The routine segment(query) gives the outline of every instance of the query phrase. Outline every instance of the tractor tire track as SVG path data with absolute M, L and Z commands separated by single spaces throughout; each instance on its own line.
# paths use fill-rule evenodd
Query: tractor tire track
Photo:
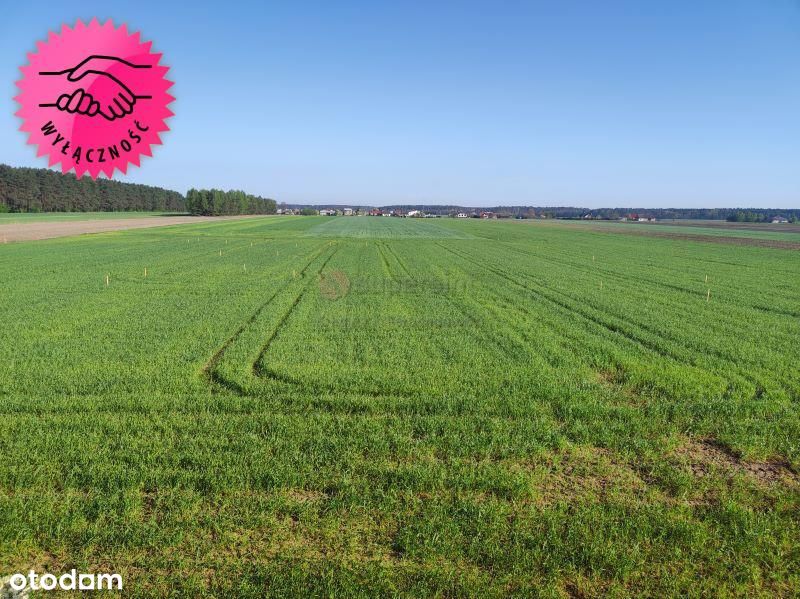
M 598 317 L 575 308 L 565 301 L 554 298 L 517 280 L 500 269 L 488 265 L 445 246 L 440 243 L 436 243 L 443 249 L 460 258 L 496 275 L 535 296 L 554 306 L 561 311 L 578 316 L 613 333 L 618 334 L 633 343 L 649 350 L 663 357 L 672 359 L 681 362 L 668 351 L 647 340 L 636 337 L 622 327 L 614 323 L 607 323 Z
M 272 295 L 254 311 L 248 319 L 238 327 L 234 333 L 228 338 L 202 367 L 200 373 L 203 378 L 210 382 L 215 382 L 227 387 L 232 383 L 220 378 L 214 370 L 219 363 L 226 351 L 247 328 L 254 323 L 263 312 L 275 299 L 278 295 L 284 291 L 291 285 L 292 281 L 288 280 L 285 284 L 278 287 Z M 307 269 L 321 254 L 324 249 L 324 246 L 316 251 L 300 272 L 300 276 L 304 277 Z M 240 394 L 244 394 L 240 387 L 236 385 L 237 389 L 231 389 Z
M 676 335 L 667 333 L 646 323 L 638 322 L 634 325 L 647 333 L 663 340 L 687 351 L 688 357 L 674 351 L 669 351 L 669 356 L 679 362 L 708 371 L 708 364 L 698 363 L 696 358 L 690 357 L 693 355 L 690 347 L 687 347 L 685 340 Z M 746 368 L 742 366 L 737 357 L 711 347 L 706 347 L 704 354 L 711 357 L 716 361 L 716 366 L 729 369 L 757 388 L 762 384 Z M 542 285 L 546 288 L 570 301 L 577 302 L 581 300 L 569 294 L 545 285 Z M 578 265 L 573 265 L 568 261 L 563 263 L 582 271 L 586 271 L 585 267 Z M 603 310 L 590 302 L 587 302 L 592 308 L 602 312 Z M 522 272 L 522 279 L 528 279 L 532 276 Z M 637 280 L 648 282 L 647 278 L 631 277 Z M 624 282 L 626 278 L 622 275 L 615 276 Z M 608 313 L 611 318 L 622 318 L 617 315 Z M 561 264 L 557 261 L 550 261 L 555 264 Z M 523 255 L 527 253 L 520 250 Z M 681 290 L 678 286 L 674 289 Z M 673 287 L 671 284 L 666 287 Z M 640 337 L 635 338 L 641 341 Z
M 297 295 L 289 308 L 283 315 L 261 349 L 256 359 L 252 365 L 252 371 L 254 376 L 261 377 L 262 369 L 260 365 L 270 346 L 275 340 L 284 327 L 294 311 L 307 292 L 311 284 L 310 279 Z M 325 267 L 337 252 L 338 252 L 338 245 L 334 250 L 323 262 L 317 270 L 315 274 L 320 275 Z M 303 276 L 308 265 L 302 271 Z
M 663 348 L 656 343 L 640 336 L 629 330 L 612 322 L 606 322 L 600 317 L 571 306 L 567 301 L 579 301 L 569 295 L 547 286 L 545 288 L 558 295 L 563 296 L 566 300 L 559 300 L 541 292 L 517 280 L 501 269 L 487 265 L 439 243 L 438 245 L 447 251 L 500 277 L 571 314 L 577 315 L 609 331 L 620 335 L 629 341 L 651 351 L 656 354 L 680 364 L 686 364 L 710 373 L 707 365 L 698 363 L 669 348 Z M 712 356 L 720 362 L 719 366 L 732 369 L 732 371 L 757 388 L 761 383 L 749 373 L 742 369 L 729 357 L 721 354 L 709 348 L 707 354 Z M 680 341 L 671 337 L 665 337 L 659 332 L 639 323 L 638 326 L 645 331 L 670 343 L 686 348 Z

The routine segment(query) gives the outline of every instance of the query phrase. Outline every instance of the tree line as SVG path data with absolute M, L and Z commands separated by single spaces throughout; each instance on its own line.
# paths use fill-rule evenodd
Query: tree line
M 244 214 L 275 214 L 277 206 L 274 200 L 248 194 L 239 190 L 225 191 L 214 189 L 190 189 L 187 194 L 185 203 L 186 209 L 190 214 L 210 216 Z
M 146 211 L 187 212 L 198 215 L 272 214 L 276 212 L 275 200 L 252 195 L 236 190 L 231 191 L 196 189 L 189 190 L 186 197 L 178 192 L 157 187 L 102 179 L 92 180 L 87 177 L 77 178 L 72 174 L 63 174 L 47 169 L 16 167 L 0 164 L 0 212 L 77 212 L 100 211 Z
M 182 193 L 157 187 L 102 179 L 92 180 L 87 177 L 77 178 L 71 174 L 63 174 L 50 170 L 7 166 L 0 163 L 0 212 L 74 212 L 97 211 L 152 211 L 185 212 L 185 201 Z
M 737 211 L 729 216 L 725 219 L 730 222 L 744 222 L 753 223 L 766 222 L 775 216 L 782 216 L 791 222 L 796 223 L 800 221 L 800 210 L 766 211 L 746 210 L 748 211 Z

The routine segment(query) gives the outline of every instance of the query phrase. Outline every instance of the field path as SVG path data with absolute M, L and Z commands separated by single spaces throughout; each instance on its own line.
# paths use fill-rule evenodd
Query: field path
M 57 221 L 34 222 L 7 224 L 0 224 L 0 243 L 23 241 L 30 241 L 85 234 L 185 224 L 194 224 L 198 223 L 247 218 L 263 217 L 265 215 L 248 215 L 246 216 L 226 216 L 220 217 L 198 216 L 162 216 L 125 218 L 94 220 L 85 220 L 61 222 Z

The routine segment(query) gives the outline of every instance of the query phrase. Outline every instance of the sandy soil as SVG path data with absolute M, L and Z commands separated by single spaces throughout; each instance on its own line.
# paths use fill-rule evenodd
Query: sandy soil
M 736 230 L 767 232 L 792 233 L 800 233 L 800 224 L 786 223 L 779 224 L 763 223 L 744 223 L 721 221 L 685 221 L 679 220 L 671 221 L 666 220 L 662 221 L 658 221 L 657 225 L 676 226 L 682 226 Z
M 621 225 L 617 227 L 595 225 L 588 223 L 574 224 L 567 221 L 560 221 L 553 227 L 558 225 L 576 230 L 590 230 L 601 233 L 651 237 L 660 238 L 703 242 L 732 245 L 763 247 L 777 249 L 800 250 L 800 242 L 796 241 L 760 238 L 688 233 L 666 231 L 662 229 L 656 230 L 646 224 L 638 225 Z
M 762 247 L 778 249 L 800 250 L 800 242 L 784 240 L 777 240 L 758 238 L 711 235 L 666 232 L 641 229 L 642 230 L 612 230 L 605 228 L 594 227 L 593 230 L 607 233 L 645 236 L 671 239 L 675 239 L 733 245 Z
M 8 243 L 18 241 L 28 241 L 46 239 L 58 237 L 132 229 L 145 228 L 243 218 L 254 218 L 250 216 L 214 217 L 190 216 L 153 216 L 155 217 L 110 219 L 58 222 L 35 222 L 11 224 L 0 224 L 0 243 Z

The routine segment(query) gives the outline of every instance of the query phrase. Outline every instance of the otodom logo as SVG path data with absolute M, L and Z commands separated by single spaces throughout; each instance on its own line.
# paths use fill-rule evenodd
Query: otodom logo
M 30 133 L 28 143 L 38 146 L 37 156 L 48 155 L 50 166 L 60 163 L 64 173 L 74 169 L 78 178 L 87 172 L 94 179 L 102 173 L 111 178 L 117 168 L 125 174 L 129 163 L 139 166 L 141 155 L 152 156 L 151 145 L 161 144 L 159 133 L 168 130 L 165 120 L 173 114 L 167 106 L 175 99 L 166 92 L 174 84 L 165 78 L 168 68 L 159 65 L 161 54 L 150 52 L 152 42 L 141 42 L 139 33 L 129 33 L 125 24 L 116 29 L 111 21 L 101 24 L 95 19 L 87 25 L 78 20 L 74 29 L 64 25 L 59 33 L 50 33 L 48 39 L 37 43 L 37 51 L 28 54 L 29 64 L 21 68 L 23 77 L 16 83 L 22 92 L 15 98 L 21 106 L 16 114 L 24 120 L 20 130 Z

